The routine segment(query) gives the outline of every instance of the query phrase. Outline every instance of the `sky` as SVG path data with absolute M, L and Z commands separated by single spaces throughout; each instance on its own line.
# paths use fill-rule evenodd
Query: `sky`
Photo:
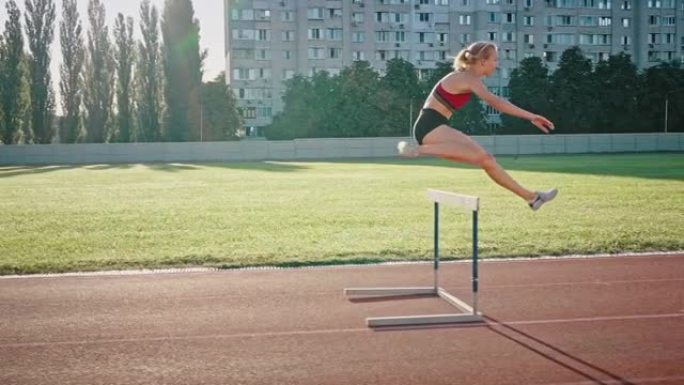
M 209 81 L 216 77 L 220 72 L 225 70 L 223 13 L 223 0 L 193 0 L 195 16 L 200 22 L 200 45 L 202 50 L 207 49 L 208 55 L 204 67 L 204 80 Z M 111 36 L 114 25 L 114 21 L 118 13 L 133 17 L 135 28 L 135 38 L 139 39 L 139 11 L 141 0 L 103 0 L 106 9 L 107 21 Z M 61 62 L 61 54 L 59 40 L 59 25 L 61 18 L 62 0 L 53 0 L 56 8 L 56 20 L 54 34 L 55 35 L 51 48 L 52 86 L 56 93 L 58 89 L 58 69 Z M 79 14 L 84 30 L 84 39 L 86 39 L 89 24 L 87 20 L 87 8 L 88 0 L 77 0 Z M 5 28 L 5 23 L 8 18 L 5 5 L 7 0 L 0 0 L 0 34 Z M 22 28 L 25 28 L 24 15 L 23 16 L 25 0 L 15 0 L 22 12 Z M 152 4 L 157 6 L 161 17 L 163 10 L 164 0 L 151 0 Z M 24 44 L 25 50 L 29 50 L 25 40 Z

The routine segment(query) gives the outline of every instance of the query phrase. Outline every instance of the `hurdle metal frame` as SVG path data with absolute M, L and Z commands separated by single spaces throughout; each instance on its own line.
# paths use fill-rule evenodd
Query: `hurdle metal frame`
M 478 225 L 479 197 L 432 189 L 427 189 L 427 198 L 434 203 L 434 259 L 433 263 L 434 283 L 433 287 L 395 287 L 373 288 L 350 288 L 344 289 L 344 294 L 348 296 L 373 296 L 378 297 L 383 296 L 432 295 L 437 296 L 463 312 L 461 313 L 406 316 L 370 317 L 366 319 L 367 325 L 371 327 L 416 325 L 482 322 L 483 318 L 478 309 L 478 288 L 479 284 L 478 271 Z M 439 207 L 440 203 L 448 206 L 464 208 L 472 212 L 472 307 L 463 301 L 449 293 L 439 286 Z

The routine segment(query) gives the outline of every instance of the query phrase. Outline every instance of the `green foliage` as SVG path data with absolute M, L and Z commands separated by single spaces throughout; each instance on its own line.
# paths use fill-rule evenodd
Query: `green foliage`
M 53 40 L 55 19 L 55 3 L 51 0 L 25 0 L 26 12 L 25 16 L 26 28 L 29 50 L 29 64 L 31 111 L 31 130 L 28 138 L 38 143 L 50 143 L 54 135 L 52 124 L 54 109 L 54 96 L 51 87 L 50 60 L 50 46 Z
M 85 114 L 85 125 L 87 132 L 87 141 L 94 143 L 103 143 L 109 140 L 110 117 L 113 98 L 114 70 L 114 61 L 108 33 L 108 28 L 105 22 L 106 12 L 104 4 L 99 0 L 90 0 L 88 6 L 88 16 L 90 24 L 90 29 L 88 33 L 88 49 L 85 64 L 83 87 Z
M 548 67 L 545 66 L 539 57 L 524 58 L 520 63 L 519 67 L 513 70 L 509 81 L 510 101 L 514 104 L 526 110 L 544 115 L 549 113 L 550 105 L 548 101 L 549 83 Z M 502 115 L 503 127 L 501 133 L 506 134 L 535 134 L 539 132 L 527 121 L 514 117 Z
M 162 108 L 162 84 L 163 74 L 161 68 L 161 55 L 159 29 L 159 19 L 157 7 L 150 4 L 150 0 L 142 0 L 140 7 L 140 20 L 141 40 L 138 45 L 138 61 L 136 67 L 136 98 L 138 127 L 137 140 L 148 142 L 161 140 L 162 136 L 161 122 Z
M 559 67 L 551 76 L 546 76 L 546 69 L 539 58 L 527 58 L 521 61 L 521 66 L 513 71 L 509 84 L 511 101 L 522 108 L 547 116 L 556 123 L 557 132 L 566 133 L 594 132 L 600 133 L 663 131 L 664 109 L 665 99 L 669 96 L 669 131 L 684 131 L 684 70 L 679 62 L 662 63 L 639 73 L 628 54 L 621 53 L 610 56 L 608 60 L 598 62 L 594 69 L 578 47 L 572 47 L 563 53 Z M 528 123 L 514 118 L 503 117 L 504 133 L 523 133 Z
M 596 96 L 593 101 L 600 111 L 595 114 L 595 119 L 592 128 L 592 132 L 601 133 L 638 131 L 642 129 L 638 123 L 640 111 L 638 109 L 639 78 L 636 66 L 632 63 L 629 55 L 622 53 L 616 55 L 611 55 L 607 61 L 600 61 L 596 66 L 594 72 L 596 80 Z
M 26 59 L 24 52 L 24 42 L 21 27 L 21 15 L 15 0 L 9 0 L 5 5 L 9 17 L 6 22 L 0 52 L 0 139 L 5 144 L 11 144 L 18 143 L 22 138 L 25 125 L 25 116 L 28 109 L 30 96 L 28 86 Z
M 73 143 L 83 139 L 80 108 L 82 100 L 81 91 L 81 79 L 85 53 L 83 45 L 82 26 L 79 16 L 76 0 L 63 0 L 62 15 L 62 20 L 60 24 L 60 39 L 62 55 L 62 63 L 60 67 L 60 89 L 62 110 L 64 115 L 60 124 L 62 142 Z
M 642 75 L 638 106 L 641 116 L 644 121 L 644 127 L 657 131 L 664 131 L 665 100 L 668 99 L 668 131 L 684 131 L 684 69 L 678 61 L 662 63 L 646 70 Z
M 237 129 L 242 126 L 242 120 L 237 109 L 237 101 L 232 90 L 226 83 L 225 73 L 222 73 L 212 81 L 203 84 L 202 91 L 202 131 L 201 140 L 208 141 L 235 140 L 237 137 Z
M 591 62 L 583 53 L 579 47 L 575 46 L 565 50 L 561 56 L 558 68 L 551 76 L 549 99 L 551 106 L 549 118 L 556 123 L 556 133 L 570 133 L 591 132 L 593 127 L 593 119 L 599 111 L 596 106 L 595 100 L 597 88 Z
M 385 74 L 381 80 L 381 86 L 386 93 L 386 99 L 380 103 L 380 107 L 383 111 L 385 116 L 384 123 L 377 135 L 380 136 L 404 136 L 410 134 L 414 118 L 418 116 L 419 110 L 418 106 L 422 103 L 424 99 L 420 84 L 415 67 L 409 62 L 402 59 L 392 59 L 387 62 Z
M 361 137 L 384 136 L 405 136 L 410 134 L 413 121 L 417 116 L 426 94 L 426 82 L 419 81 L 416 70 L 411 63 L 398 59 L 388 60 L 386 73 L 382 77 L 364 61 L 359 61 L 344 70 L 337 76 L 332 77 L 326 72 L 320 72 L 311 78 L 296 76 L 288 81 L 283 99 L 285 106 L 284 111 L 276 115 L 273 123 L 267 130 L 266 134 L 269 139 L 284 139 L 322 137 Z M 458 128 L 470 132 L 482 132 L 487 129 L 482 104 L 472 101 L 467 107 L 455 114 L 453 120 Z M 450 65 L 439 67 L 445 69 L 447 74 L 450 70 Z M 435 70 L 432 75 L 441 73 Z
M 121 142 L 132 142 L 133 115 L 132 108 L 132 79 L 133 63 L 135 59 L 133 33 L 133 20 L 131 17 L 125 18 L 123 14 L 119 13 L 115 23 L 114 35 L 116 44 L 115 57 L 117 80 L 116 97 L 117 95 L 117 123 L 113 135 L 116 141 Z
M 166 139 L 170 141 L 200 141 L 201 108 L 200 103 L 202 68 L 202 60 L 203 56 L 200 52 L 199 41 L 199 35 L 200 29 L 198 20 L 194 16 L 194 12 L 191 0 L 166 0 L 161 28 L 164 41 L 164 74 L 166 79 L 165 92 L 167 107 L 166 114 Z
M 337 110 L 334 127 L 338 137 L 363 137 L 376 136 L 383 123 L 380 117 L 391 112 L 382 106 L 387 96 L 386 91 L 381 89 L 379 75 L 370 65 L 367 61 L 357 61 L 340 73 L 339 93 L 336 97 L 337 101 Z

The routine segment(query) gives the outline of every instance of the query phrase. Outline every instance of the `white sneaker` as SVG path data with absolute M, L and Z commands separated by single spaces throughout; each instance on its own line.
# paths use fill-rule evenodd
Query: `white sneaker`
M 411 142 L 404 141 L 400 141 L 397 146 L 397 149 L 399 153 L 399 155 L 406 157 L 411 157 L 411 158 L 419 156 L 418 146 L 415 143 Z
M 533 201 L 529 203 L 530 208 L 536 212 L 543 204 L 552 200 L 556 197 L 558 191 L 555 187 L 545 192 L 536 192 L 536 197 Z

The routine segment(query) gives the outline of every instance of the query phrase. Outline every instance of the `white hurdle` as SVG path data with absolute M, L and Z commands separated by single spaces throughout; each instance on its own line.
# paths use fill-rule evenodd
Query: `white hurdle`
M 479 198 L 472 196 L 432 189 L 428 189 L 427 194 L 428 199 L 434 203 L 434 285 L 430 287 L 396 287 L 374 288 L 352 288 L 344 289 L 344 294 L 350 296 L 394 296 L 417 295 L 435 295 L 462 311 L 461 313 L 406 316 L 370 317 L 366 319 L 368 327 L 418 325 L 481 322 L 483 318 L 477 307 L 478 301 L 478 222 Z M 439 287 L 439 204 L 455 207 L 464 208 L 472 212 L 473 227 L 472 250 L 472 289 L 473 301 L 471 306 Z

